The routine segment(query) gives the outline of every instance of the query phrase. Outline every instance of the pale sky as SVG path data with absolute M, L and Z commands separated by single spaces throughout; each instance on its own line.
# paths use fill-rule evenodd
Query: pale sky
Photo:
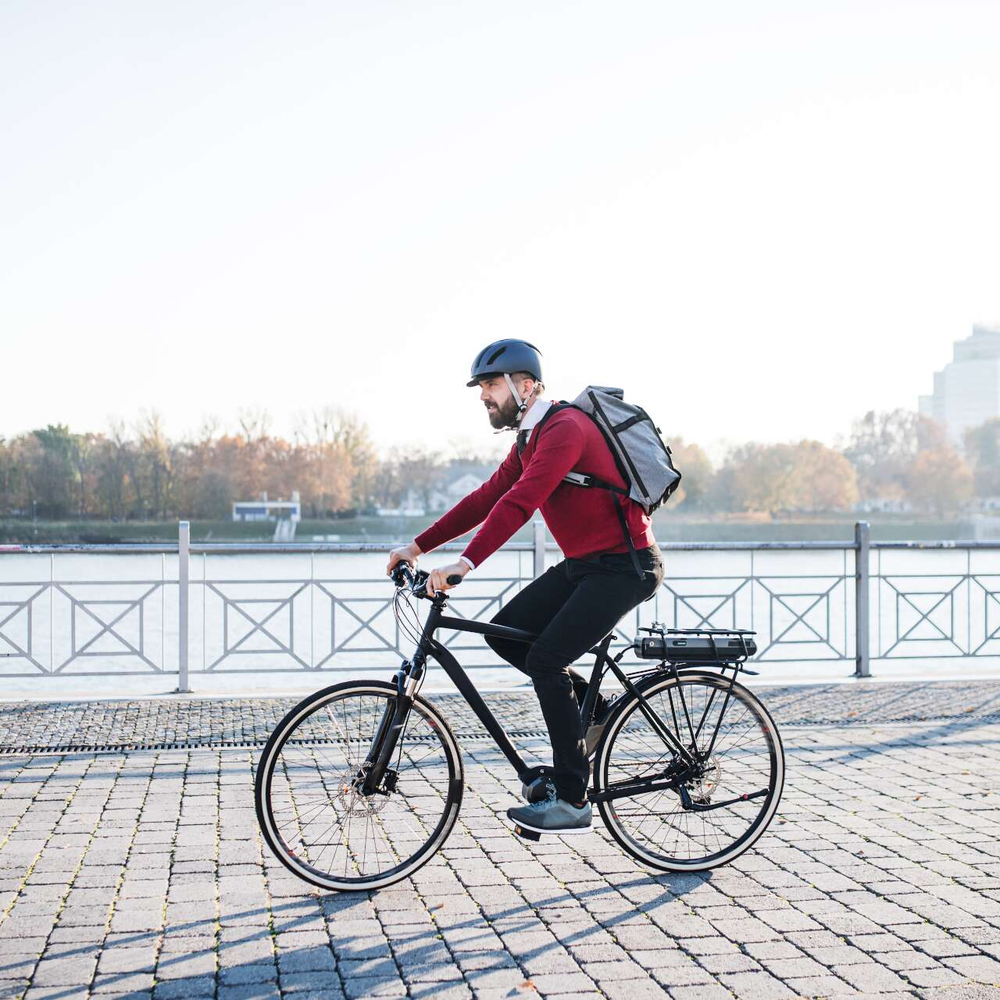
M 493 440 L 480 403 L 464 384 L 473 355 L 492 338 L 521 335 L 543 349 L 550 395 L 569 399 L 588 383 L 622 385 L 665 429 L 718 449 L 722 441 L 815 439 L 832 443 L 868 408 L 912 407 L 973 323 L 1000 321 L 1000 3 L 839 2 L 395 3 L 8 0 L 0 8 L 0 436 L 57 421 L 88 431 L 156 408 L 174 435 L 194 431 L 208 414 L 231 420 L 241 406 L 266 406 L 283 432 L 301 410 L 333 404 L 359 413 L 382 443 Z

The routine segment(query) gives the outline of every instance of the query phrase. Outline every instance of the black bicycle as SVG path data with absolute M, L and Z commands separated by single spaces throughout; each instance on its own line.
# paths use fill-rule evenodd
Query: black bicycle
M 255 796 L 258 821 L 267 844 L 285 866 L 308 882 L 333 891 L 382 888 L 411 875 L 430 859 L 447 838 L 458 817 L 464 786 L 462 757 L 455 736 L 439 709 L 419 694 L 429 658 L 441 665 L 521 779 L 526 798 L 538 798 L 548 769 L 528 766 L 453 654 L 434 637 L 440 628 L 531 642 L 537 637 L 522 630 L 445 615 L 449 597 L 442 591 L 429 599 L 425 589 L 427 574 L 399 564 L 393 572 L 395 617 L 416 648 L 390 681 L 350 680 L 318 691 L 291 709 L 272 732 L 256 769 Z M 784 756 L 780 735 L 767 709 L 736 679 L 757 647 L 747 630 L 666 629 L 656 624 L 612 658 L 613 631 L 593 650 L 595 662 L 581 710 L 588 735 L 601 734 L 593 750 L 591 797 L 612 837 L 639 862 L 661 871 L 701 871 L 732 861 L 758 841 L 776 812 L 783 786 Z M 610 673 L 624 689 L 595 719 L 594 710 L 602 681 Z M 648 663 L 626 672 L 620 662 L 630 649 Z M 431 607 L 421 627 L 413 598 L 428 598 Z M 539 834 L 517 831 L 535 841 Z

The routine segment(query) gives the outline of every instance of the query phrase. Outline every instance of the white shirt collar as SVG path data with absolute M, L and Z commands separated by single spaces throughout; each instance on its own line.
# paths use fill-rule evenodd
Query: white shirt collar
M 528 432 L 527 437 L 530 438 L 530 432 L 536 424 L 538 424 L 543 417 L 550 406 L 552 402 L 540 398 L 536 398 L 532 405 L 526 412 L 519 426 L 519 430 L 523 430 Z

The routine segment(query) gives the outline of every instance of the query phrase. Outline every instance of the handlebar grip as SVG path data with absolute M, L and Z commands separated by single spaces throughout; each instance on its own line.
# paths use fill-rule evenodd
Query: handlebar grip
M 461 583 L 463 578 L 460 574 L 451 574 L 445 579 L 449 586 L 455 586 Z

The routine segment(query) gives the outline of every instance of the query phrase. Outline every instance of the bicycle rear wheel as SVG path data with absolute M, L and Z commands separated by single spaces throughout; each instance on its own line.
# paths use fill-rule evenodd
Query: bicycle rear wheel
M 610 721 L 597 751 L 594 768 L 595 792 L 620 793 L 630 785 L 659 784 L 660 788 L 598 801 L 599 810 L 611 835 L 624 849 L 647 866 L 666 871 L 701 871 L 729 862 L 743 853 L 763 834 L 777 810 L 784 782 L 784 752 L 775 723 L 760 701 L 740 684 L 731 685 L 725 677 L 708 672 L 664 677 L 641 689 L 650 709 L 699 761 L 699 768 L 685 770 L 684 760 L 656 733 L 634 697 L 625 701 Z M 672 775 L 688 774 L 681 789 L 667 787 Z
M 289 711 L 272 734 L 261 755 L 255 781 L 256 814 L 265 840 L 278 859 L 298 876 L 323 888 L 348 891 L 381 888 L 407 877 L 428 861 L 448 836 L 458 816 L 463 790 L 463 769 L 459 749 L 450 728 L 432 705 L 418 696 L 408 713 L 386 772 L 373 794 L 364 795 L 359 786 L 376 740 L 383 739 L 387 720 L 393 720 L 397 699 L 396 685 L 376 681 L 345 682 L 317 692 Z

